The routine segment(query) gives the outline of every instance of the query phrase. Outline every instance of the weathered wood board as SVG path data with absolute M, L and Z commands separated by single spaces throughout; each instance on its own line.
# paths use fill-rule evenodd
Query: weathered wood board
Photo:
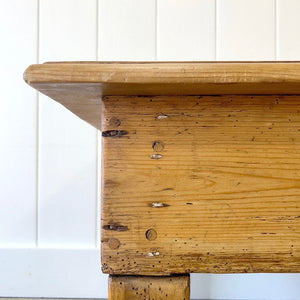
M 213 273 L 268 272 L 300 272 L 300 96 L 268 95 L 260 96 L 224 96 L 172 96 L 138 97 L 114 96 L 103 98 L 102 115 L 103 146 L 102 203 L 102 269 L 104 273 L 121 274 L 165 275 L 174 273 L 209 272 Z
M 29 66 L 24 74 L 24 79 L 27 83 L 41 92 L 62 104 L 79 117 L 100 130 L 101 124 L 100 112 L 101 108 L 101 97 L 108 95 L 197 95 L 244 94 L 300 94 L 300 62 L 294 62 L 68 62 L 54 62 Z
M 155 299 L 166 300 L 170 299 L 175 300 L 190 300 L 190 275 L 181 275 L 179 276 L 168 276 L 164 277 L 156 276 L 145 276 L 147 277 L 139 276 L 109 276 L 108 283 L 108 300 L 124 300 L 131 299 L 129 300 L 140 299 Z

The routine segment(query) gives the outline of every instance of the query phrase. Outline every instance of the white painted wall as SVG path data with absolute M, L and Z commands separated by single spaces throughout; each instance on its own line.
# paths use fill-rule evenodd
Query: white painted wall
M 97 131 L 73 115 L 60 105 L 37 93 L 23 82 L 22 73 L 29 64 L 57 60 L 270 60 L 300 60 L 300 0 L 25 0 L 0 0 L 0 211 L 0 296 L 53 297 L 107 297 L 107 276 L 100 273 L 100 235 L 99 231 L 100 183 L 100 135 Z M 300 274 L 282 274 L 210 275 L 192 274 L 192 299 L 300 299 Z

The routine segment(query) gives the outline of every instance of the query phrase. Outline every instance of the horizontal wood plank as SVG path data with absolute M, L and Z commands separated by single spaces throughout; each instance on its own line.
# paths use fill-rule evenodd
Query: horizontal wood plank
M 296 62 L 185 62 L 178 63 L 174 62 L 141 62 L 137 63 L 113 62 L 62 62 L 31 65 L 24 73 L 24 78 L 26 82 L 41 92 L 59 102 L 81 118 L 99 129 L 101 122 L 99 117 L 101 109 L 101 97 L 107 95 L 207 95 L 230 94 L 300 94 L 300 63 Z
M 264 272 L 300 272 L 300 96 L 241 96 L 235 96 L 107 97 L 103 98 L 103 141 L 102 266 L 103 272 L 113 274 L 140 274 L 144 275 L 201 272 L 218 273 Z

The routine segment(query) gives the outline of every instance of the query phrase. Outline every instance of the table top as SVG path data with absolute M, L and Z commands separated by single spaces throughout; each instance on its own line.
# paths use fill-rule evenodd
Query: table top
M 41 92 L 59 102 L 81 118 L 100 130 L 101 100 L 102 96 L 141 95 L 145 96 L 166 95 L 208 95 L 231 94 L 300 94 L 300 62 L 294 62 L 51 62 L 49 63 L 32 65 L 28 67 L 24 74 L 24 80 L 30 85 Z

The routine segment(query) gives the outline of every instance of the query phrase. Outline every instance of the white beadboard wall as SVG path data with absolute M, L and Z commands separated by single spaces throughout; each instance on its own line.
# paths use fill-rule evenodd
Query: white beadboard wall
M 37 93 L 23 82 L 22 73 L 29 64 L 63 60 L 119 60 L 128 61 L 179 60 L 300 60 L 300 0 L 25 0 L 0 0 L 0 79 L 1 85 L 0 108 L 0 297 L 50 297 L 107 298 L 107 277 L 100 272 L 100 191 L 101 135 L 93 128 L 50 99 Z M 228 275 L 192 274 L 191 299 L 300 299 L 300 274 L 262 274 Z

